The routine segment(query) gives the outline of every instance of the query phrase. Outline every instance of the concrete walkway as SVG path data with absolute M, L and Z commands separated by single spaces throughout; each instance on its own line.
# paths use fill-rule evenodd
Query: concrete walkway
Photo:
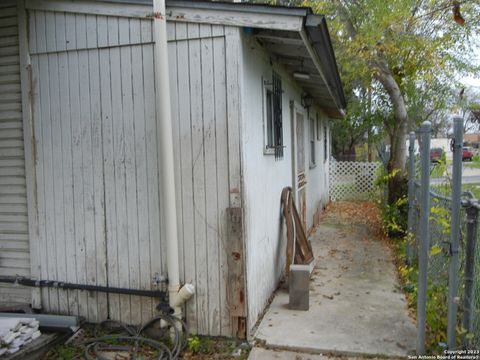
M 343 360 L 360 360 L 363 358 L 353 357 L 347 357 L 349 358 L 341 357 L 334 357 L 327 355 L 315 354 L 303 353 L 295 351 L 278 350 L 261 348 L 256 347 L 251 350 L 248 360 L 328 360 L 336 359 Z M 376 358 L 369 358 L 369 360 L 372 360 Z
M 391 250 L 387 245 L 387 241 L 378 236 L 378 221 L 371 221 L 369 213 L 362 215 L 360 205 L 338 203 L 331 207 L 324 216 L 322 223 L 311 237 L 312 244 L 316 258 L 316 266 L 311 280 L 310 291 L 310 309 L 306 311 L 293 311 L 288 309 L 288 292 L 282 288 L 278 291 L 257 330 L 255 338 L 267 348 L 301 351 L 317 354 L 325 353 L 354 356 L 359 355 L 373 356 L 402 357 L 415 351 L 415 326 L 413 320 L 409 317 L 405 298 L 399 287 Z M 366 207 L 370 211 L 375 209 Z

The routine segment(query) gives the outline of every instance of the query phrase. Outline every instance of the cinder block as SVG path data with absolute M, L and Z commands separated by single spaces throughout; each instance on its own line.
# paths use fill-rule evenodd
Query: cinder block
M 289 308 L 292 310 L 309 310 L 309 294 L 310 272 L 310 265 L 290 265 L 289 286 Z

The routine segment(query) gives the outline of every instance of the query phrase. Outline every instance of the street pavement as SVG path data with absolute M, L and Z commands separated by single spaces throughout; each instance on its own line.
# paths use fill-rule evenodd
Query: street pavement
M 473 168 L 471 163 L 463 163 L 462 170 L 462 184 L 466 184 L 479 183 L 480 186 L 480 168 Z M 448 166 L 444 177 L 438 178 L 431 178 L 431 184 L 436 185 L 441 184 L 447 182 L 451 178 L 452 174 L 452 166 Z

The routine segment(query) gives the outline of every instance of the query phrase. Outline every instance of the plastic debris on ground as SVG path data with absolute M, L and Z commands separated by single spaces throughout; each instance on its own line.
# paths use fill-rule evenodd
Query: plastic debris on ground
M 24 346 L 40 336 L 39 323 L 35 318 L 4 318 L 0 317 L 0 356 L 7 354 L 12 354 L 17 352 Z

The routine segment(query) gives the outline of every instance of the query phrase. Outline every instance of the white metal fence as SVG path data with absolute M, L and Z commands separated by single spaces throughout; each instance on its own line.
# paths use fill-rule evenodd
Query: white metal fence
M 375 182 L 378 175 L 379 169 L 383 164 L 380 162 L 363 162 L 337 161 L 333 159 L 330 162 L 330 170 L 329 174 L 330 178 L 330 198 L 332 201 L 345 200 L 365 200 L 370 198 L 375 190 Z

